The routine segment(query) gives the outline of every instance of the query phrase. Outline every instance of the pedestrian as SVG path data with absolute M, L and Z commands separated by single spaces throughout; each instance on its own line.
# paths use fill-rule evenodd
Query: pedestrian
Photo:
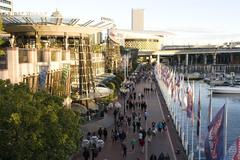
M 165 157 L 164 156 L 163 152 L 161 152 L 158 158 L 158 160 L 164 160 Z
M 148 116 L 148 112 L 146 110 L 144 113 L 145 122 L 146 121 Z
M 112 143 L 116 142 L 115 141 L 115 131 L 112 129 L 111 133 Z
M 125 159 L 127 155 L 127 148 L 125 144 L 123 143 L 122 143 L 123 157 Z
M 103 133 L 104 137 L 104 141 L 106 141 L 108 133 L 106 128 L 104 128 Z
M 133 121 L 133 133 L 135 133 L 136 129 L 136 123 L 137 122 Z
M 157 158 L 155 154 L 151 154 L 150 159 L 151 160 L 157 160 Z
M 152 135 L 152 131 L 150 127 L 147 132 L 148 142 L 151 143 Z
M 162 122 L 162 127 L 165 132 L 167 130 L 166 125 L 166 123 L 164 119 Z
M 162 122 L 158 122 L 157 127 L 159 132 L 161 133 L 162 127 Z
M 90 156 L 89 150 L 86 148 L 84 148 L 83 154 L 84 160 L 88 160 Z
M 136 143 L 137 143 L 136 139 L 133 137 L 131 140 L 130 144 L 131 144 L 132 151 L 134 151 Z
M 145 143 L 144 139 L 140 139 L 140 145 L 142 148 L 142 153 L 144 153 L 144 145 Z
M 98 131 L 98 135 L 101 140 L 102 138 L 102 134 L 103 132 L 101 126 Z
M 170 157 L 168 153 L 167 153 L 165 157 L 165 160 L 170 160 Z

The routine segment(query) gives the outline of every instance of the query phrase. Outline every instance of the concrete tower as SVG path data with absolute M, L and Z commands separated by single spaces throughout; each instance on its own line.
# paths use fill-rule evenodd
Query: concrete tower
M 144 29 L 144 9 L 132 9 L 132 31 L 143 31 Z

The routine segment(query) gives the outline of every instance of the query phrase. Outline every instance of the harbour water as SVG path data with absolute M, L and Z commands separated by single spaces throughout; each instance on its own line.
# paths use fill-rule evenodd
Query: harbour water
M 201 81 L 196 81 L 192 84 L 194 84 L 194 102 L 195 120 L 194 125 L 192 128 L 192 121 L 186 116 L 186 112 L 181 110 L 183 109 L 180 106 L 178 100 L 174 103 L 171 99 L 167 91 L 166 87 L 161 81 L 159 84 L 165 98 L 167 104 L 172 114 L 173 119 L 175 119 L 177 126 L 182 126 L 177 128 L 184 128 L 182 129 L 184 132 L 184 143 L 185 145 L 188 139 L 188 144 L 186 145 L 186 149 L 188 145 L 189 156 L 192 152 L 192 131 L 193 133 L 193 141 L 194 159 L 199 159 L 199 155 L 198 151 L 201 150 L 201 159 L 205 159 L 204 154 L 204 143 L 206 136 L 208 132 L 207 130 L 208 122 L 208 114 L 209 102 L 210 98 L 209 85 Z M 222 106 L 226 103 L 227 107 L 227 118 L 228 116 L 227 123 L 227 147 L 234 143 L 235 139 L 240 135 L 240 95 L 220 94 L 212 94 L 212 116 L 213 118 Z M 199 93 L 199 86 L 201 86 L 200 99 L 202 111 L 201 109 L 201 125 L 200 142 L 199 146 L 199 137 L 196 135 L 197 125 L 196 121 L 198 105 Z M 188 138 L 187 137 L 187 124 L 188 126 Z M 178 131 L 183 134 L 180 130 Z M 192 129 L 193 128 L 193 132 Z

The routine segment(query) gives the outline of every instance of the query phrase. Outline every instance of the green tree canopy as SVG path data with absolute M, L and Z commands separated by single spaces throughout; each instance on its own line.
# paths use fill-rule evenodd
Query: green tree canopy
M 64 108 L 62 105 L 63 99 L 55 96 L 50 95 L 44 92 L 31 93 L 28 87 L 23 84 L 11 84 L 10 81 L 6 81 L 0 80 L 0 159 L 5 160 L 15 159 L 20 160 L 24 159 L 27 160 L 33 159 L 37 160 L 48 159 L 54 160 L 55 159 L 68 159 L 72 154 L 78 150 L 81 135 L 80 132 L 80 118 L 78 114 L 69 109 Z

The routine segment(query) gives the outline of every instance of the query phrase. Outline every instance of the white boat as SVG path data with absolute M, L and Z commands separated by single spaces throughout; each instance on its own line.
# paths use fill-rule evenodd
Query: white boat
M 216 87 L 212 87 L 208 89 L 212 91 L 212 93 L 225 94 L 240 94 L 240 87 L 234 86 L 214 86 Z

